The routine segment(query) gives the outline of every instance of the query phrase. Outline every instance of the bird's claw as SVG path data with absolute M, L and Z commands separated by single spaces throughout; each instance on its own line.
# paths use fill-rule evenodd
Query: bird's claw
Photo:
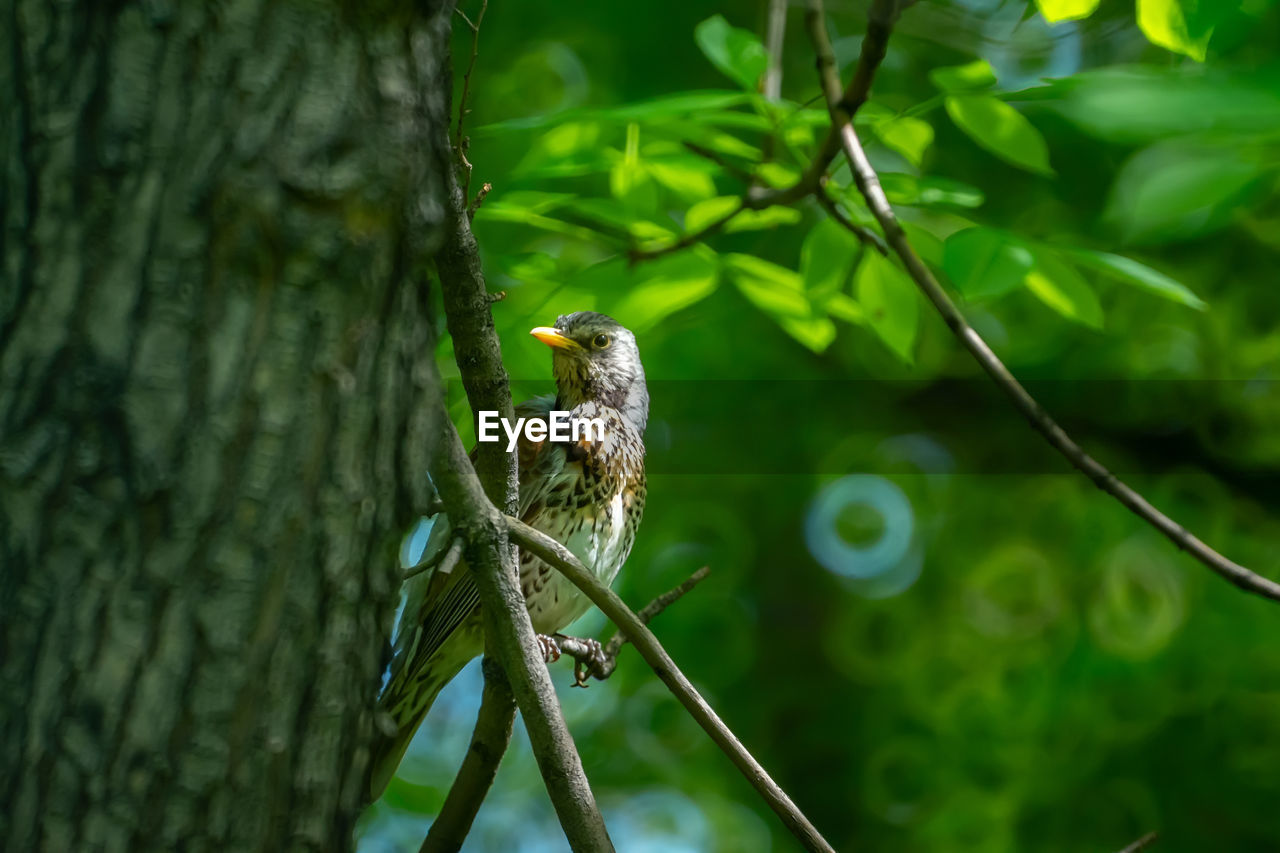
M 547 635 L 537 634 L 536 639 L 545 662 L 549 664 L 558 661 L 562 653 L 557 640 L 553 637 Z
M 574 673 L 575 683 L 571 686 L 585 688 L 589 686 L 589 679 L 592 673 L 603 668 L 606 658 L 602 644 L 594 638 L 579 638 L 577 641 L 588 647 L 588 655 L 575 657 Z

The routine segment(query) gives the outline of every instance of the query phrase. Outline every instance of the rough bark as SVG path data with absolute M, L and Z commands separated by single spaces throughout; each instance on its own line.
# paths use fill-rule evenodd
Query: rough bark
M 430 444 L 431 332 L 421 266 L 437 242 L 443 215 L 431 131 L 444 117 L 439 61 L 449 21 L 435 9 L 280 0 L 127 3 L 0 0 L 0 669 L 0 850 L 339 850 L 351 847 L 398 579 L 395 545 L 425 495 Z

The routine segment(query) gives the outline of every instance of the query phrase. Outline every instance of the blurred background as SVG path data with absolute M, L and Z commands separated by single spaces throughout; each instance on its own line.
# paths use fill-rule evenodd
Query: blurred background
M 705 564 L 712 576 L 653 623 L 657 635 L 714 707 L 838 849 L 909 851 L 1110 851 L 1158 829 L 1161 852 L 1279 850 L 1280 612 L 1187 558 L 1044 447 L 890 262 L 862 249 L 811 200 L 656 262 L 628 265 L 625 248 L 667 242 L 743 189 L 741 171 L 786 184 L 813 149 L 825 119 L 799 5 L 788 10 L 780 101 L 763 102 L 757 86 L 769 4 L 655 0 L 647 3 L 490 4 L 482 20 L 466 124 L 475 189 L 494 184 L 474 222 L 491 288 L 508 294 L 494 309 L 517 399 L 549 391 L 550 356 L 526 331 L 571 310 L 605 310 L 636 331 L 650 381 L 649 500 L 636 546 L 615 587 L 635 609 Z M 912 237 L 1000 357 L 1083 445 L 1166 512 L 1229 557 L 1276 578 L 1280 511 L 1280 196 L 1280 9 L 1270 0 L 1104 1 L 1085 20 L 1046 21 L 1093 3 L 921 2 L 904 13 L 859 124 Z M 620 851 L 760 851 L 794 848 L 794 841 L 635 654 L 625 649 L 613 678 L 577 691 L 567 658 L 552 668 L 571 729 Z M 361 824 L 363 853 L 416 850 L 462 759 L 479 699 L 480 673 L 473 664 L 441 696 L 389 790 Z M 567 850 L 520 728 L 465 849 L 539 851 Z M 845 81 L 860 45 L 867 3 L 841 2 L 826 10 Z M 852 220 L 867 220 L 841 167 L 834 191 Z M 460 20 L 454 38 L 457 97 L 472 38 Z M 449 393 L 458 428 L 473 436 L 464 395 L 455 381 Z M 608 635 L 595 612 L 566 633 Z M 457 377 L 446 338 L 438 355 L 443 372 Z M 405 561 L 413 560 L 425 528 L 406 539 Z

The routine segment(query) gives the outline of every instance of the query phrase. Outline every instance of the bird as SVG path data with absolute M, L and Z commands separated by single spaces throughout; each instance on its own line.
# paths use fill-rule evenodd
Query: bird
M 583 431 L 576 440 L 531 440 L 522 430 L 517 447 L 520 520 L 567 546 L 605 585 L 611 584 L 630 553 L 644 509 L 646 494 L 644 434 L 649 414 L 649 394 L 634 334 L 609 316 L 586 310 L 559 316 L 553 326 L 534 327 L 530 334 L 551 348 L 556 393 L 528 400 L 515 407 L 515 416 L 548 421 L 552 412 L 567 412 L 570 419 L 600 419 L 604 435 Z M 387 735 L 375 750 L 370 773 L 371 799 L 377 799 L 393 776 L 413 736 L 441 689 L 485 649 L 478 593 L 464 558 L 452 563 L 446 557 L 434 569 L 406 581 L 405 604 L 393 649 L 389 678 L 379 697 L 379 720 Z M 550 661 L 559 655 L 552 636 L 585 613 L 591 602 L 559 572 L 529 552 L 518 553 L 520 585 L 543 655 Z M 441 512 L 434 522 L 423 557 L 428 562 L 450 546 L 454 536 L 447 515 Z

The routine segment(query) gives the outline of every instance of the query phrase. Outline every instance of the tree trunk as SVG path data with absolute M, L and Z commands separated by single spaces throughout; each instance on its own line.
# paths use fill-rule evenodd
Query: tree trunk
M 0 0 L 0 220 L 0 784 L 0 850 L 349 850 L 362 799 L 373 712 L 398 588 L 396 544 L 425 498 L 428 456 L 431 335 L 422 269 L 442 222 L 439 137 L 445 114 L 448 12 L 405 4 L 270 0 L 120 2 Z

